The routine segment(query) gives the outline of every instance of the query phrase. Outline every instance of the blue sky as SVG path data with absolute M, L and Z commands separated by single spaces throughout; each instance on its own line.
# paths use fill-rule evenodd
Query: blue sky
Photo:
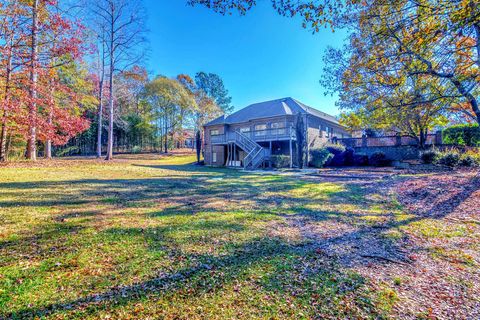
M 341 46 L 345 34 L 337 32 L 333 34 L 328 28 L 313 36 L 308 30 L 301 29 L 301 20 L 281 17 L 272 8 L 269 1 L 263 1 L 245 16 L 222 16 L 200 6 L 194 7 L 185 6 L 185 0 L 146 0 L 151 53 L 148 63 L 149 69 L 152 73 L 173 76 L 183 72 L 192 75 L 199 71 L 218 73 L 223 79 L 233 99 L 236 110 L 255 102 L 291 96 L 307 104 L 334 115 L 340 113 L 335 106 L 336 97 L 324 96 L 324 90 L 318 82 L 321 76 L 323 52 L 328 45 Z

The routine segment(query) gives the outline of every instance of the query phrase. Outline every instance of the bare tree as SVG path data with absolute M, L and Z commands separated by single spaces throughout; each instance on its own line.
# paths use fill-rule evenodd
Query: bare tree
M 98 50 L 98 73 L 99 78 L 98 89 L 98 99 L 99 103 L 98 108 L 97 146 L 97 158 L 102 158 L 102 142 L 103 120 L 103 113 L 105 78 L 105 66 L 106 54 L 105 35 L 105 31 L 100 31 L 98 37 L 99 41 Z
M 115 95 L 115 86 L 114 79 L 116 74 L 129 67 L 139 63 L 145 55 L 145 46 L 146 41 L 144 36 L 146 31 L 144 26 L 145 16 L 143 8 L 142 1 L 138 0 L 134 1 L 128 0 L 92 0 L 90 4 L 95 19 L 96 29 L 99 34 L 99 39 L 105 46 L 106 59 L 108 60 L 108 69 L 107 73 L 109 90 L 108 105 L 109 116 L 108 139 L 106 160 L 111 160 L 113 157 L 113 143 L 114 139 L 113 134 Z M 99 131 L 101 128 L 99 124 Z
M 39 0 L 34 0 L 31 6 L 32 13 L 31 32 L 31 43 L 30 50 L 31 48 L 30 65 L 30 79 L 29 96 L 30 100 L 29 105 L 29 122 L 27 146 L 27 159 L 35 161 L 36 159 L 36 143 L 37 129 L 36 125 L 37 109 L 36 101 L 38 94 L 37 90 L 38 74 L 38 32 L 39 24 L 38 20 L 39 8 Z

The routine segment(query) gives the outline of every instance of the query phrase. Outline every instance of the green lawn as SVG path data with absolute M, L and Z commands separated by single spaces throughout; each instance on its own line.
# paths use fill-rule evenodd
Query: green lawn
M 349 267 L 316 243 L 315 227 L 324 232 L 321 237 L 334 237 L 353 229 L 361 232 L 387 220 L 401 221 L 405 219 L 397 203 L 372 192 L 363 184 L 314 181 L 299 178 L 193 166 L 194 156 L 171 157 L 147 156 L 126 157 L 111 163 L 92 160 L 64 160 L 31 165 L 25 164 L 0 168 L 0 318 L 32 318 L 79 319 L 218 318 L 299 318 L 388 318 L 398 298 L 395 289 L 399 279 L 374 283 L 353 267 Z M 405 232 L 399 226 L 381 231 L 383 239 L 393 245 Z M 300 225 L 309 219 L 314 227 Z

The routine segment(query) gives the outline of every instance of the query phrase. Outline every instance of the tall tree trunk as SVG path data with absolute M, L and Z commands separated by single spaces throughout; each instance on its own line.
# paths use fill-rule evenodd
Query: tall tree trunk
M 426 141 L 427 130 L 420 127 L 419 144 L 419 148 L 424 150 Z
M 7 127 L 8 111 L 4 108 L 1 123 L 0 144 L 0 162 L 5 162 L 7 159 L 7 152 L 6 148 L 7 140 Z
M 477 23 L 473 25 L 475 30 L 476 36 L 476 40 L 477 60 L 477 64 L 479 68 L 480 66 L 480 23 Z M 480 125 L 480 112 L 477 99 L 472 99 L 473 97 L 469 98 L 469 99 L 476 116 L 478 124 Z M 472 3 L 473 5 L 473 0 Z
M 50 92 L 50 102 L 48 118 L 47 122 L 50 128 L 53 124 L 53 115 L 54 97 L 54 80 L 49 81 L 51 85 Z M 46 141 L 45 146 L 45 158 L 48 159 L 52 159 L 52 141 L 49 137 Z
M 99 98 L 98 117 L 97 140 L 97 158 L 102 158 L 102 142 L 103 120 L 103 105 L 104 91 L 105 69 L 105 42 L 102 36 L 102 47 L 101 68 L 101 72 L 99 86 Z
M 109 121 L 108 132 L 107 153 L 106 160 L 110 160 L 113 159 L 113 130 L 114 112 L 114 108 L 113 93 L 110 93 L 109 102 Z M 110 89 L 113 89 L 113 76 L 111 76 L 110 79 Z
M 477 99 L 471 92 L 467 90 L 463 84 L 456 78 L 450 78 L 451 81 L 455 86 L 459 92 L 461 94 L 466 98 L 472 109 L 476 117 L 477 122 L 480 126 L 480 109 L 479 104 Z
M 98 120 L 97 135 L 97 158 L 101 158 L 102 154 L 102 140 L 103 120 L 103 74 L 100 82 L 99 95 Z
M 50 139 L 48 139 L 45 144 L 45 158 L 48 159 L 52 159 L 52 140 Z M 51 126 L 53 122 L 52 116 L 52 112 L 50 110 L 48 117 L 48 125 Z
M 6 150 L 6 154 L 8 154 L 11 149 L 12 139 L 12 134 L 10 134 L 12 133 L 8 134 L 7 141 Z
M 27 152 L 26 156 L 28 160 L 36 161 L 36 136 L 37 130 L 36 126 L 37 108 L 36 100 L 37 98 L 38 65 L 38 8 L 39 0 L 33 0 L 32 9 L 32 14 L 31 51 L 30 90 L 29 115 L 29 122 L 27 146 Z
M 10 100 L 10 87 L 12 64 L 12 55 L 11 50 L 8 57 L 6 73 L 5 80 L 4 97 L 3 102 L 3 106 L 2 110 L 3 112 L 1 120 L 0 146 L 0 162 L 3 162 L 7 160 L 7 129 L 8 111 L 8 107 Z
M 111 27 L 110 34 L 110 44 L 109 48 L 110 50 L 109 54 L 110 58 L 109 77 L 110 94 L 109 97 L 109 121 L 108 134 L 107 153 L 106 160 L 113 160 L 113 133 L 114 111 L 114 78 L 113 80 L 114 74 L 114 65 L 115 61 L 114 56 L 115 52 L 114 47 L 115 40 L 114 37 L 115 33 L 114 26 L 114 20 L 112 19 L 110 27 Z
M 164 142 L 164 152 L 165 154 L 168 153 L 168 131 L 167 122 L 168 122 L 166 117 L 168 116 L 165 116 L 165 121 L 164 125 L 165 125 L 164 129 L 165 133 Z

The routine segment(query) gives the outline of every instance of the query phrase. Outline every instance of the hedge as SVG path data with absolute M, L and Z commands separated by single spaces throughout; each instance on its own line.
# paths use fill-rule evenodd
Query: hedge
M 448 128 L 443 131 L 443 143 L 448 144 L 458 145 L 465 146 L 480 146 L 480 129 L 478 124 L 463 124 L 461 125 L 455 125 Z

